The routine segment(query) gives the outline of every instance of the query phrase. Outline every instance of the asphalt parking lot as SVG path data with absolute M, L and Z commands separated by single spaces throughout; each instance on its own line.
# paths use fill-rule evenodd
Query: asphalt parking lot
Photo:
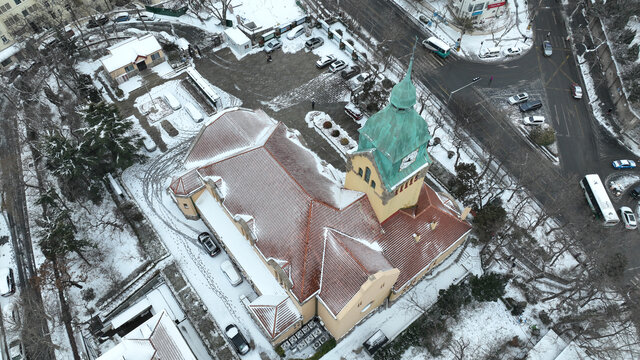
M 345 82 L 338 74 L 330 74 L 327 69 L 318 69 L 314 66 L 318 56 L 312 53 L 301 50 L 295 53 L 284 53 L 279 49 L 272 54 L 273 62 L 267 62 L 263 52 L 246 56 L 239 61 L 227 48 L 214 52 L 208 51 L 202 54 L 202 58 L 195 61 L 196 67 L 201 74 L 214 85 L 243 100 L 243 107 L 254 109 L 262 109 L 275 119 L 284 123 L 290 128 L 299 130 L 310 149 L 338 169 L 345 171 L 345 162 L 329 143 L 305 122 L 305 115 L 312 110 L 310 102 L 315 101 L 315 110 L 326 112 L 356 140 L 358 125 L 344 113 L 344 106 L 350 94 Z

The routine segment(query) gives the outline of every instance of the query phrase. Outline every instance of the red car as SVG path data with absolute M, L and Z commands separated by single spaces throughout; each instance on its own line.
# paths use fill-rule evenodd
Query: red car
M 355 120 L 360 120 L 363 116 L 363 114 L 361 110 L 351 103 L 348 103 L 345 107 L 345 113 Z

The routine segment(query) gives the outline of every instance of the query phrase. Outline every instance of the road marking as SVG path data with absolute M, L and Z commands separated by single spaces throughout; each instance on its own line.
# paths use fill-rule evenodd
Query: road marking
M 580 129 L 580 137 L 585 138 L 586 136 L 584 129 L 584 128 L 582 125 L 582 119 L 577 119 L 577 121 L 576 121 Z M 576 113 L 575 117 L 577 118 L 578 112 L 576 103 L 574 103 L 575 115 Z
M 546 87 L 548 86 L 550 82 L 557 74 L 561 69 L 562 66 L 566 63 L 569 58 L 568 54 L 563 61 L 558 65 L 557 64 L 556 69 L 549 79 L 544 85 Z M 563 73 L 566 77 L 566 75 L 563 71 Z
M 567 135 L 572 137 L 570 129 L 568 125 L 568 117 L 566 113 L 565 112 L 566 109 L 563 106 L 562 110 L 563 120 L 565 127 L 567 131 Z

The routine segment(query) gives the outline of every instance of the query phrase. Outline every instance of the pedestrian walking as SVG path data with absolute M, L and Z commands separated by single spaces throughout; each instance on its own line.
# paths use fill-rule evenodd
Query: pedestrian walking
M 525 42 L 525 44 L 528 39 L 528 38 L 525 34 L 524 39 L 523 43 L 524 42 Z
M 311 104 L 312 108 L 313 111 L 315 108 L 315 101 L 312 100 Z
M 491 76 L 490 79 L 489 84 L 491 84 L 493 80 L 493 76 Z
M 548 39 L 550 36 L 550 32 L 548 32 L 546 36 Z

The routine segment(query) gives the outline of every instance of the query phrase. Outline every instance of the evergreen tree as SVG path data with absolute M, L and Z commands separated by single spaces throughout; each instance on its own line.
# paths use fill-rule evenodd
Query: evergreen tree
M 455 166 L 456 173 L 456 177 L 449 181 L 449 186 L 451 190 L 451 194 L 456 198 L 459 199 L 468 205 L 470 195 L 472 194 L 478 180 L 478 175 L 475 164 L 471 163 L 460 163 Z
M 452 284 L 449 288 L 440 290 L 436 305 L 440 310 L 442 314 L 455 317 L 457 316 L 462 306 L 468 304 L 471 300 L 469 292 L 469 287 L 465 282 L 460 284 Z
M 145 160 L 145 156 L 138 152 L 142 145 L 142 140 L 140 136 L 133 132 L 133 122 L 121 118 L 115 105 L 101 102 L 97 104 L 90 104 L 85 117 L 88 127 L 79 130 L 82 140 L 79 145 L 81 154 L 96 161 L 92 167 L 92 176 L 100 178 L 111 172 L 119 172 L 139 161 Z
M 495 301 L 504 295 L 506 283 L 508 279 L 504 276 L 496 273 L 487 273 L 489 274 L 484 274 L 480 277 L 474 276 L 470 279 L 471 292 L 475 300 L 480 301 Z
M 477 231 L 480 241 L 487 242 L 499 231 L 505 223 L 506 219 L 506 211 L 502 206 L 502 202 L 498 197 L 480 209 L 476 208 L 476 215 L 474 216 L 473 223 L 474 227 Z

